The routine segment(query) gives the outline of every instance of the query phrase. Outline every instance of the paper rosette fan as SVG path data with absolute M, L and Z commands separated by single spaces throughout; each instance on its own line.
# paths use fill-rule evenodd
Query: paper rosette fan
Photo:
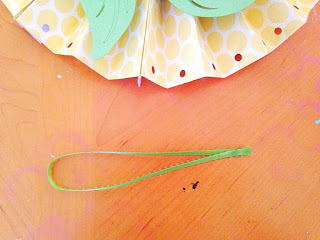
M 319 0 L 257 0 L 240 11 L 230 15 L 219 17 L 199 17 L 191 15 L 174 3 L 178 0 L 137 0 L 135 6 L 129 26 L 105 56 L 96 60 L 92 57 L 93 41 L 91 30 L 87 16 L 79 0 L 2 0 L 12 13 L 17 21 L 40 42 L 44 44 L 54 53 L 74 56 L 107 79 L 118 79 L 142 76 L 164 87 L 171 87 L 204 77 L 215 77 L 224 78 L 263 57 L 276 48 L 306 22 L 310 11 Z M 118 22 L 120 27 L 113 27 L 113 31 L 122 28 L 119 15 Z M 198 0 L 193 2 L 209 3 L 214 1 Z M 108 8 L 108 0 L 98 0 L 107 2 L 103 8 Z M 106 38 L 117 35 L 110 34 Z M 101 13 L 97 12 L 97 16 Z

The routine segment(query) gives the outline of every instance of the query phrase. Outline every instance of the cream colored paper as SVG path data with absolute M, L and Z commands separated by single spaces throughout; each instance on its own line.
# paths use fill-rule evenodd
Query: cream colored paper
M 224 17 L 212 18 L 204 18 L 194 17 L 182 12 L 171 5 L 168 0 L 137 0 L 137 6 L 134 18 L 127 31 L 104 58 L 95 61 L 91 60 L 92 42 L 92 37 L 85 14 L 78 0 L 2 0 L 22 26 L 54 53 L 74 56 L 107 79 L 119 79 L 139 76 L 143 76 L 155 83 L 167 88 L 189 82 L 206 76 L 224 78 L 268 54 L 277 47 L 305 23 L 310 11 L 319 0 L 256 0 L 255 3 L 238 13 Z

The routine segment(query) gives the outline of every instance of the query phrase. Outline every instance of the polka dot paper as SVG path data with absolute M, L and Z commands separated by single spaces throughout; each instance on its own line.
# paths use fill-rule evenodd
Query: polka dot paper
M 74 56 L 107 79 L 119 79 L 139 76 L 143 76 L 161 86 L 168 88 L 192 81 L 204 77 L 213 77 L 224 78 L 265 56 L 281 44 L 307 21 L 309 13 L 319 0 L 256 0 L 253 4 L 239 12 L 228 16 L 214 18 L 210 17 L 195 17 L 187 14 L 174 7 L 168 0 L 137 0 L 135 14 L 129 27 L 119 40 L 105 57 L 98 60 L 91 59 L 92 45 L 92 36 L 87 19 L 79 0 L 2 0 L 14 16 L 17 21 L 40 42 L 44 44 L 54 53 Z

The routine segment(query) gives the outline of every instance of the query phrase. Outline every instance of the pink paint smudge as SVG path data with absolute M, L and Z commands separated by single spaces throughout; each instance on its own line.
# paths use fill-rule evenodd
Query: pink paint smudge
M 307 108 L 305 107 L 310 107 L 314 109 L 318 112 L 320 112 L 320 104 L 319 102 L 315 102 L 311 100 L 306 100 L 294 101 L 292 100 L 288 102 L 291 104 L 297 106 L 302 109 Z
M 279 130 L 281 132 L 285 133 L 288 138 L 293 141 L 295 141 L 294 130 L 293 132 L 292 127 L 286 126 L 279 124 L 278 124 L 272 128 L 271 131 L 274 130 Z
M 312 62 L 320 66 L 320 59 L 319 59 L 315 57 L 307 56 L 302 60 L 305 60 L 304 64 L 308 62 Z
M 320 152 L 320 143 L 314 147 L 313 150 L 317 151 L 315 152 Z
M 41 239 L 51 238 L 60 239 L 66 239 L 65 237 L 69 235 L 68 232 L 69 232 L 66 226 L 68 222 L 64 219 L 62 217 L 56 216 L 50 216 L 45 219 L 43 223 L 37 227 L 28 239 L 36 239 L 34 238 Z
M 289 169 L 284 165 L 279 162 L 273 162 L 268 165 L 270 174 L 271 172 L 272 177 L 276 179 L 277 181 L 290 183 L 293 184 L 297 182 L 301 179 L 301 176 L 299 172 L 298 172 L 294 169 Z
M 317 81 L 316 85 L 316 89 L 319 94 L 320 92 L 320 81 Z

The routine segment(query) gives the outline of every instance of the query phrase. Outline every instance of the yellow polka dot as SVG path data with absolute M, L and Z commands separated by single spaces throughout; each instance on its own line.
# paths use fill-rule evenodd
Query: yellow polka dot
M 57 25 L 58 21 L 58 18 L 54 11 L 50 10 L 42 10 L 38 15 L 37 19 L 37 23 L 40 29 L 42 29 L 43 25 L 47 24 L 49 27 L 49 31 L 51 31 L 55 29 Z
M 266 5 L 264 4 L 268 3 L 269 0 L 255 0 L 254 4 L 259 5 Z
M 171 15 L 166 19 L 165 24 L 165 33 L 168 37 L 172 36 L 175 32 L 176 28 L 176 23 L 174 17 Z
M 58 10 L 63 13 L 66 13 L 71 11 L 74 6 L 74 0 L 55 0 L 55 5 Z
M 156 83 L 161 86 L 164 87 L 166 87 L 167 83 L 165 78 L 160 75 L 156 75 Z
M 264 23 L 264 16 L 261 10 L 254 8 L 253 9 L 249 9 L 247 13 L 246 14 L 246 18 L 251 26 L 254 28 L 260 28 Z
M 137 49 L 138 44 L 138 40 L 136 36 L 132 36 L 129 41 L 128 44 L 127 51 L 127 55 L 130 57 L 134 55 Z
M 157 15 L 157 19 L 158 25 L 162 26 L 163 24 L 163 18 L 162 9 L 158 7 L 157 10 L 158 8 Z
M 115 44 L 108 53 L 107 55 L 111 56 L 112 55 L 113 55 L 116 49 L 116 44 Z
M 178 41 L 174 39 L 175 40 L 171 40 L 168 44 L 166 48 L 166 55 L 168 59 L 172 60 L 178 56 L 179 52 L 179 43 Z
M 289 4 L 293 5 L 297 5 L 297 0 L 286 0 Z
M 271 22 L 276 23 L 281 23 L 285 21 L 288 18 L 289 12 L 288 6 L 284 3 L 283 3 L 277 2 L 279 3 L 274 3 L 270 5 L 267 12 L 268 14 L 268 18 L 269 18 Z
M 139 7 L 141 4 L 142 0 L 137 0 L 136 5 L 136 7 Z
M 189 22 L 188 18 L 183 18 L 180 22 L 179 24 L 179 28 L 178 33 L 181 40 L 187 40 L 189 37 L 192 30 L 191 29 L 190 20 Z
M 156 67 L 159 71 L 163 72 L 165 69 L 165 59 L 162 53 L 161 52 L 157 52 L 156 55 Z
M 129 37 L 129 33 L 128 30 L 126 30 L 119 40 L 118 43 L 118 47 L 121 49 L 125 47 L 127 43 Z
M 213 27 L 214 19 L 215 18 L 203 17 L 199 17 L 199 21 L 201 26 L 204 31 L 208 31 Z
M 239 53 L 246 47 L 247 43 L 246 35 L 243 32 L 239 31 L 234 31 L 228 36 L 227 41 L 227 46 L 229 50 L 235 52 L 235 53 Z
M 209 46 L 213 52 L 217 52 L 221 49 L 223 42 L 223 38 L 221 34 L 217 32 L 213 32 L 209 34 L 207 38 L 207 43 L 208 41 Z
M 50 37 L 46 40 L 45 44 L 52 52 L 57 53 L 58 53 L 60 49 L 61 49 L 64 44 L 64 42 L 63 38 L 56 35 L 54 35 Z
M 38 1 L 34 1 L 34 4 L 41 6 L 45 5 L 51 0 L 36 0 Z
M 164 1 L 163 6 L 164 11 L 167 15 L 170 10 L 171 8 L 171 3 L 168 1 Z
M 216 59 L 217 66 L 218 70 L 219 70 L 224 74 L 229 74 L 231 71 L 234 65 L 234 58 L 227 54 L 220 54 Z
M 122 67 L 124 59 L 124 54 L 125 53 L 121 52 L 119 53 L 114 57 L 113 58 L 111 61 L 111 67 L 112 71 L 120 71 L 118 70 Z
M 125 77 L 131 76 L 133 74 L 134 68 L 134 63 L 131 61 L 130 61 L 126 63 L 122 70 L 121 75 Z
M 287 25 L 284 30 L 284 32 L 286 36 L 287 37 L 291 36 L 294 32 L 304 24 L 301 20 L 294 20 L 287 24 Z
M 156 27 L 158 22 L 157 19 L 158 21 L 157 14 L 157 9 L 156 5 L 153 5 L 151 11 L 151 20 L 153 28 L 154 28 Z
M 165 40 L 163 34 L 159 28 L 158 27 L 156 34 L 156 36 L 157 44 L 159 48 L 163 48 L 164 46 Z
M 190 66 L 193 62 L 194 63 L 195 58 L 196 54 L 196 52 L 194 46 L 191 44 L 189 44 L 185 46 L 182 51 L 181 58 L 182 62 L 186 65 Z
M 133 18 L 129 28 L 131 29 L 129 30 L 133 32 L 137 29 L 140 24 L 141 18 L 141 12 L 140 10 L 136 10 L 136 11 Z
M 301 3 L 306 4 L 310 4 L 315 2 L 315 0 L 299 0 Z
M 86 16 L 83 8 L 81 4 L 78 4 L 77 9 L 76 8 L 77 13 L 80 18 L 84 18 Z
M 174 13 L 178 16 L 182 15 L 183 13 L 181 10 L 175 7 L 173 7 Z
M 94 70 L 103 76 L 106 76 L 108 72 L 109 65 L 108 61 L 104 58 L 100 58 L 102 59 L 96 60 L 94 61 L 92 66 Z
M 274 46 L 278 45 L 280 43 L 281 35 L 276 35 L 274 32 L 274 27 L 273 27 L 267 26 L 269 27 L 264 28 L 262 32 L 261 31 L 261 35 L 263 39 L 266 43 L 267 45 Z
M 77 18 L 73 16 L 69 16 L 69 17 L 64 18 L 62 22 L 62 26 L 61 29 L 63 33 L 67 36 L 69 36 L 73 34 L 77 29 L 79 26 L 79 22 Z
M 300 10 L 307 16 L 308 16 L 311 10 L 311 8 L 307 7 L 301 7 Z
M 218 27 L 222 30 L 228 30 L 232 28 L 235 23 L 235 14 L 231 14 L 233 15 L 223 16 L 225 17 L 219 17 L 215 19 L 217 19 L 217 23 Z
M 180 79 L 180 66 L 177 64 L 175 63 L 169 66 L 171 67 L 168 68 L 167 77 L 168 81 L 172 83 L 178 82 Z
M 90 32 L 91 33 L 87 33 L 83 39 L 83 44 L 82 46 L 84 51 L 87 55 L 91 55 L 93 46 L 92 33 Z
M 149 37 L 148 41 L 149 49 L 150 52 L 154 52 L 155 50 L 155 39 L 154 32 L 152 31 L 149 32 Z

